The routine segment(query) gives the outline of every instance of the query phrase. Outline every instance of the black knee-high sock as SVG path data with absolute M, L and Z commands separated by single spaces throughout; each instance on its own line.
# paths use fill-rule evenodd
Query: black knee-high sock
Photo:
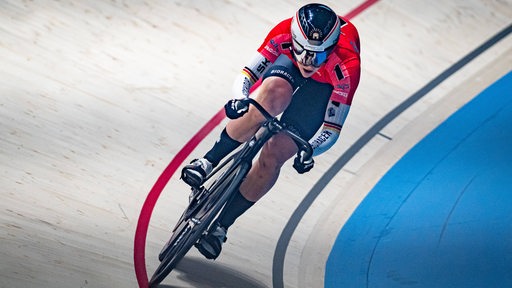
M 218 221 L 221 226 L 227 229 L 234 223 L 236 219 L 249 209 L 249 208 L 253 206 L 255 202 L 250 201 L 245 198 L 238 190 L 228 202 L 223 210 L 219 216 Z
M 217 166 L 220 161 L 226 156 L 239 146 L 241 143 L 231 138 L 227 133 L 225 127 L 222 132 L 218 141 L 214 145 L 210 151 L 205 154 L 205 158 L 212 163 L 214 167 Z

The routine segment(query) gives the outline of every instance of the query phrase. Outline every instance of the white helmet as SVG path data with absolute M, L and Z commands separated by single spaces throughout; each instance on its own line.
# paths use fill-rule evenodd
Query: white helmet
M 321 4 L 308 4 L 299 9 L 293 18 L 291 23 L 292 45 L 293 54 L 296 60 L 307 66 L 311 65 L 317 67 L 324 63 L 338 41 L 341 27 L 341 21 L 338 16 L 333 10 L 326 6 Z

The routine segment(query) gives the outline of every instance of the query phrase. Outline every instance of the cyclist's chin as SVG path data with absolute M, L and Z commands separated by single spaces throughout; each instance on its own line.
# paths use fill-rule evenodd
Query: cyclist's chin
M 306 66 L 300 63 L 298 63 L 298 67 L 301 74 L 304 78 L 308 78 L 312 76 L 313 74 L 317 72 L 319 68 L 312 66 Z

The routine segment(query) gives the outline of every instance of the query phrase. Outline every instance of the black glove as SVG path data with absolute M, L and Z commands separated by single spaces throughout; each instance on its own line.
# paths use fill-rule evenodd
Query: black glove
M 231 119 L 236 119 L 242 116 L 248 111 L 249 107 L 249 101 L 246 99 L 234 99 L 227 102 L 224 107 L 225 109 L 226 116 Z
M 313 168 L 314 164 L 314 160 L 311 156 L 307 156 L 305 151 L 299 151 L 296 157 L 295 157 L 293 166 L 298 173 L 301 174 L 305 173 L 309 171 Z

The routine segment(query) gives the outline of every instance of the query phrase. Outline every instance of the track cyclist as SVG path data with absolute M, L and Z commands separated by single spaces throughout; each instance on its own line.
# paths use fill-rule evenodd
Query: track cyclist
M 220 161 L 242 143 L 250 139 L 265 119 L 259 111 L 239 100 L 248 97 L 255 99 L 273 116 L 281 115 L 281 119 L 288 127 L 305 139 L 309 139 L 316 156 L 328 150 L 337 140 L 348 114 L 360 77 L 360 43 L 357 30 L 351 22 L 337 14 L 327 6 L 315 3 L 302 6 L 293 17 L 283 20 L 270 31 L 250 63 L 244 67 L 241 74 L 235 82 L 235 97 L 226 106 L 226 113 L 230 120 L 213 146 L 202 158 L 193 161 L 182 169 L 181 177 L 187 184 L 197 187 L 201 185 L 204 179 Z M 229 227 L 256 202 L 271 189 L 278 179 L 282 165 L 297 153 L 298 149 L 291 138 L 283 134 L 276 134 L 265 145 L 246 178 L 239 187 L 239 191 L 229 201 L 209 234 L 204 235 L 196 245 L 199 251 L 208 259 L 216 259 L 221 252 Z M 294 168 L 301 174 L 310 170 L 315 164 L 311 158 L 295 162 Z

